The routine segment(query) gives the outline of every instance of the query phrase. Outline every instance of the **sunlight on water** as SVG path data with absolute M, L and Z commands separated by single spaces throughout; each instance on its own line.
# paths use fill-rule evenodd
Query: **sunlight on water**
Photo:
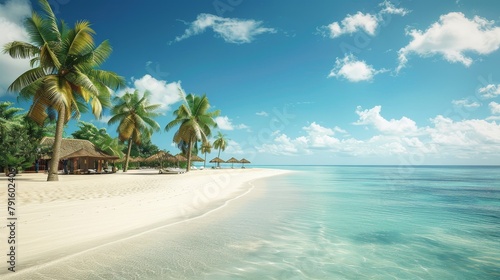
M 160 229 L 133 239 L 86 253 L 54 266 L 41 269 L 31 276 L 41 278 L 56 274 L 70 275 L 69 279 L 75 278 L 102 279 L 294 279 L 500 279 L 500 167 L 421 167 L 402 170 L 398 167 L 353 167 L 326 166 L 322 167 L 299 167 L 303 172 L 267 179 L 265 194 L 235 208 L 234 214 L 225 210 L 216 214 L 217 218 L 200 219 L 193 223 Z

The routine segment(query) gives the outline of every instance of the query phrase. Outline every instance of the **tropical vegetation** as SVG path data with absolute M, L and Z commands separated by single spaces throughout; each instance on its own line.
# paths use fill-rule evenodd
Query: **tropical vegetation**
M 22 108 L 12 107 L 12 103 L 8 102 L 0 102 L 0 166 L 7 175 L 9 168 L 22 169 L 28 168 L 32 166 L 38 158 L 40 153 L 39 144 L 41 138 L 47 135 L 47 131 L 37 125 L 24 114 L 21 114 Z
M 78 21 L 72 29 L 56 18 L 47 0 L 39 0 L 43 12 L 43 16 L 33 11 L 31 17 L 26 19 L 25 25 L 29 38 L 29 42 L 14 41 L 4 45 L 4 52 L 9 54 L 12 58 L 30 59 L 31 69 L 22 74 L 9 86 L 8 90 L 19 93 L 20 98 L 33 101 L 27 115 L 40 125 L 50 116 L 57 115 L 56 130 L 52 156 L 47 181 L 58 181 L 59 152 L 62 140 L 64 125 L 72 116 L 78 118 L 81 112 L 85 111 L 85 105 L 89 102 L 95 117 L 99 118 L 102 112 L 102 108 L 110 105 L 110 89 L 117 89 L 125 84 L 124 79 L 113 72 L 98 69 L 109 56 L 112 50 L 108 40 L 95 47 L 93 36 L 95 32 L 88 21 Z
M 110 125 L 118 123 L 117 131 L 120 141 L 127 141 L 128 145 L 123 172 L 127 172 L 130 159 L 132 144 L 140 145 L 143 138 L 149 139 L 153 131 L 158 131 L 160 127 L 158 123 L 152 118 L 159 116 L 160 114 L 157 110 L 162 106 L 159 104 L 150 104 L 148 99 L 150 95 L 150 93 L 146 91 L 141 97 L 138 89 L 133 92 L 127 92 L 122 96 L 117 96 L 113 97 L 114 105 L 112 109 L 112 116 L 108 123 Z
M 80 121 L 78 125 L 79 129 L 72 133 L 72 136 L 76 139 L 83 139 L 88 140 L 101 150 L 108 154 L 117 156 L 123 159 L 124 155 L 123 150 L 127 147 L 121 142 L 120 142 L 118 138 L 114 138 L 110 136 L 105 128 L 98 129 L 94 124 L 86 122 Z
M 213 147 L 216 149 L 218 149 L 218 157 L 220 158 L 221 151 L 224 151 L 226 148 L 228 144 L 228 140 L 226 136 L 219 131 L 213 143 Z M 218 162 L 218 166 L 220 167 L 220 162 Z
M 173 112 L 174 119 L 166 125 L 165 130 L 168 131 L 175 127 L 179 126 L 178 130 L 174 133 L 173 141 L 178 144 L 183 143 L 187 143 L 187 164 L 186 171 L 190 171 L 191 165 L 191 155 L 194 144 L 200 141 L 203 143 L 208 141 L 208 137 L 210 137 L 212 128 L 216 128 L 218 123 L 213 119 L 220 114 L 220 110 L 209 111 L 210 107 L 209 101 L 206 95 L 199 96 L 192 94 L 186 95 L 179 89 L 180 94 L 183 102 L 178 109 Z
M 202 143 L 201 150 L 201 151 L 204 155 L 204 169 L 206 166 L 206 159 L 207 153 L 211 153 L 212 146 L 210 142 L 207 139 L 207 141 Z

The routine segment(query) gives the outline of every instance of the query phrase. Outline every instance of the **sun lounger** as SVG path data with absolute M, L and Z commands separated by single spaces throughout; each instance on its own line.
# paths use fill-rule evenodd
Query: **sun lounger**
M 160 169 L 159 172 L 161 174 L 180 174 L 185 173 L 185 171 L 184 169 L 176 168 L 163 168 L 165 169 Z

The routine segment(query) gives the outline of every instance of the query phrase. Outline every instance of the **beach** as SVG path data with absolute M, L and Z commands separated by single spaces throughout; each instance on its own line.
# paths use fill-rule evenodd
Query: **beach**
M 46 182 L 46 174 L 41 173 L 21 174 L 16 177 L 16 213 L 18 218 L 16 222 L 16 273 L 11 273 L 5 267 L 5 261 L 0 275 L 22 277 L 23 272 L 29 273 L 53 263 L 117 242 L 166 226 L 224 211 L 223 207 L 253 191 L 252 182 L 258 179 L 288 173 L 284 170 L 262 169 L 207 169 L 193 171 L 183 174 L 158 174 L 158 170 L 131 170 L 127 173 L 80 175 L 60 175 L 60 182 Z M 7 188 L 0 188 L 2 204 L 7 202 Z M 1 228 L 1 236 L 8 236 L 8 228 L 4 224 Z M 7 241 L 1 243 L 0 252 L 8 252 Z M 7 186 L 7 178 L 3 176 L 2 181 Z
M 60 182 L 47 183 L 44 175 L 24 174 L 17 177 L 19 199 L 17 207 L 17 273 L 8 272 L 4 262 L 0 278 L 6 279 L 300 279 L 497 279 L 500 275 L 500 243 L 498 237 L 500 230 L 500 166 L 273 166 L 272 169 L 230 169 L 195 171 L 184 174 L 159 174 L 153 170 L 137 170 L 122 174 L 61 176 Z M 2 254 L 6 254 L 7 233 L 5 225 L 2 229 Z M 5 202 L 5 189 L 1 195 Z

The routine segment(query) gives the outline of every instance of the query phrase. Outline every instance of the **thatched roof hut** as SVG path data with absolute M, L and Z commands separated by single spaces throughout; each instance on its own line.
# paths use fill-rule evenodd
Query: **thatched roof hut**
M 120 158 L 118 156 L 110 155 L 104 152 L 97 148 L 94 144 L 87 140 L 77 139 L 65 139 L 63 138 L 61 143 L 60 152 L 60 158 L 63 159 L 77 158 L 86 157 L 99 159 L 110 160 L 115 160 Z M 54 142 L 54 137 L 43 137 L 40 144 L 42 146 L 52 147 Z M 51 155 L 50 154 L 43 157 L 43 159 L 50 159 Z
M 91 172 L 101 173 L 102 171 L 109 172 L 108 167 L 102 165 L 106 161 L 119 159 L 119 156 L 110 155 L 96 147 L 94 144 L 87 140 L 77 139 L 62 139 L 60 150 L 60 159 L 64 161 L 61 168 L 61 163 L 57 170 L 63 169 L 65 173 L 87 173 Z M 41 147 L 52 147 L 54 142 L 54 137 L 43 137 L 40 143 Z M 51 155 L 47 154 L 41 158 L 47 160 L 51 159 Z

